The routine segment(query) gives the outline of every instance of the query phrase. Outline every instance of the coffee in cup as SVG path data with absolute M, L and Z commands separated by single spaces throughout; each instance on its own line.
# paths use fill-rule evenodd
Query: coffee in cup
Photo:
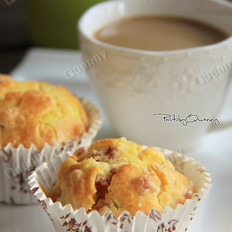
M 210 45 L 224 40 L 230 36 L 228 33 L 212 25 L 191 19 L 168 16 L 140 16 L 138 17 L 124 18 L 111 23 L 96 31 L 94 35 L 96 39 L 102 42 L 122 47 L 144 50 L 155 51 L 161 51 L 183 49 Z

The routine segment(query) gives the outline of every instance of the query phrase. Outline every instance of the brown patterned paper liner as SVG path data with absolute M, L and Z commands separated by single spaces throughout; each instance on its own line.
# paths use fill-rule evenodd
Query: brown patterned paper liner
M 9 144 L 5 147 L 0 149 L 0 202 L 3 202 L 15 204 L 28 204 L 37 203 L 34 197 L 31 193 L 30 188 L 28 184 L 28 177 L 34 169 L 46 161 L 51 160 L 58 155 L 69 151 L 71 152 L 75 150 L 80 146 L 86 146 L 90 144 L 95 137 L 102 124 L 102 118 L 99 111 L 96 106 L 91 103 L 83 98 L 78 98 L 86 111 L 89 118 L 90 124 L 89 130 L 81 137 L 77 137 L 75 141 L 68 140 L 64 146 L 58 143 L 53 146 L 47 145 L 46 143 L 42 149 L 38 149 L 33 145 L 28 149 L 24 148 L 21 144 L 18 148 L 13 148 L 11 144 Z
M 62 162 L 71 154 L 63 154 L 61 155 L 51 162 L 46 162 L 35 170 L 29 178 L 29 183 L 31 187 L 31 190 L 46 212 L 54 226 L 57 232 L 62 232 L 66 231 L 83 232 L 144 232 L 170 232 L 175 231 L 182 232 L 186 232 L 189 224 L 193 218 L 196 210 L 199 204 L 211 187 L 210 179 L 211 180 L 209 173 L 198 163 L 192 159 L 179 153 L 175 153 L 168 150 L 162 150 L 168 159 L 174 164 L 175 168 L 186 176 L 192 179 L 197 189 L 197 193 L 191 198 L 193 199 L 186 200 L 185 204 L 178 204 L 175 210 L 167 206 L 162 214 L 155 210 L 151 210 L 148 216 L 139 210 L 133 218 L 128 212 L 124 212 L 120 217 L 116 218 L 112 212 L 107 212 L 104 216 L 100 216 L 97 211 L 93 211 L 87 214 L 84 208 L 79 209 L 74 211 L 71 205 L 62 206 L 60 202 L 54 202 L 49 198 L 47 198 L 40 185 L 41 183 L 47 193 L 50 191 L 57 178 L 57 174 Z

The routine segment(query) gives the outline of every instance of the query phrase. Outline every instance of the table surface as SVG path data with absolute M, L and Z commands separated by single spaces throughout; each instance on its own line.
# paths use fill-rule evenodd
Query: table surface
M 213 187 L 199 208 L 195 218 L 192 222 L 188 231 L 193 232 L 232 232 L 232 164 L 231 160 L 232 154 L 232 128 L 226 130 L 206 135 L 201 144 L 196 150 L 188 152 L 182 151 L 186 155 L 191 156 L 203 164 L 211 174 L 212 178 Z M 78 95 L 83 97 L 95 103 L 103 111 L 93 90 L 84 72 L 69 81 L 65 75 L 65 71 L 70 68 L 74 68 L 81 64 L 80 53 L 72 51 L 32 48 L 26 54 L 24 58 L 18 66 L 12 71 L 11 75 L 15 78 L 23 80 L 29 79 L 33 79 L 41 81 L 47 81 L 54 84 L 62 84 Z M 42 232 L 55 232 L 47 216 L 39 205 L 19 206 L 0 204 L 0 232 Z M 103 112 L 104 121 L 103 126 L 98 135 L 97 139 L 109 137 L 118 137 L 107 119 L 106 115 Z M 221 120 L 228 119 L 232 116 L 232 88 L 230 88 L 230 92 L 223 112 L 221 116 Z

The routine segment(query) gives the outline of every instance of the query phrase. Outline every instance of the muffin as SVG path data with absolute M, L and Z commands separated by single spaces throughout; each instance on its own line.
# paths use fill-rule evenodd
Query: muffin
M 69 150 L 76 149 L 81 143 L 88 142 L 94 137 L 101 124 L 101 118 L 98 111 L 95 106 L 83 99 L 79 99 L 69 92 L 69 90 L 61 86 L 55 86 L 45 82 L 27 81 L 20 81 L 14 80 L 6 75 L 0 75 L 0 172 L 2 172 L 0 180 L 0 201 L 4 201 L 10 203 L 29 203 L 34 200 L 30 193 L 27 178 L 31 171 L 33 170 L 43 162 L 50 159 L 64 150 Z M 30 194 L 30 196 L 24 196 L 24 194 Z
M 130 232 L 143 231 L 149 232 L 158 231 L 187 231 L 188 225 L 193 218 L 198 205 L 211 187 L 209 175 L 202 166 L 190 158 L 172 151 L 149 147 L 141 146 L 133 142 L 128 141 L 124 138 L 118 139 L 109 139 L 97 141 L 90 146 L 77 149 L 71 157 L 70 153 L 64 154 L 40 166 L 33 172 L 29 178 L 29 182 L 31 190 L 46 212 L 55 227 L 56 231 L 110 231 L 132 231 Z
M 155 209 L 162 213 L 166 205 L 175 209 L 177 204 L 183 204 L 186 199 L 191 199 L 196 190 L 193 182 L 182 174 L 178 172 L 170 162 L 166 160 L 162 152 L 154 148 L 149 147 L 145 149 L 133 142 L 128 141 L 124 138 L 118 139 L 107 139 L 94 142 L 87 150 L 83 148 L 78 149 L 73 156 L 66 159 L 61 166 L 56 184 L 48 195 L 54 202 L 60 201 L 62 205 L 71 204 L 74 210 L 84 207 L 87 212 L 95 210 L 103 214 L 110 210 L 118 217 L 122 212 L 127 211 L 133 216 L 140 210 L 148 215 L 151 209 Z
M 74 141 L 78 135 L 80 137 L 88 130 L 89 124 L 87 115 L 83 107 L 77 98 L 70 93 L 67 89 L 61 86 L 56 86 L 43 82 L 38 82 L 32 81 L 22 82 L 12 79 L 5 75 L 0 75 L 0 146 L 4 147 L 10 142 L 14 148 L 22 144 L 25 148 L 29 148 L 33 144 L 40 149 L 47 143 L 52 146 L 57 142 L 63 145 L 69 139 Z

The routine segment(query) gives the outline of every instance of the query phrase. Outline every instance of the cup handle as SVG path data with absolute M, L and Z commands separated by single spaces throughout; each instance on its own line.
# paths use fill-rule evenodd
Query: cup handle
M 210 126 L 210 127 L 208 131 L 208 133 L 216 132 L 231 128 L 232 128 L 232 119 L 231 121 L 225 122 L 220 122 L 220 126 L 216 127 L 214 126 Z
M 232 128 L 232 119 L 227 121 L 223 121 L 221 122 L 220 120 L 220 124 L 219 126 L 215 126 L 211 125 L 208 130 L 208 133 L 214 132 L 218 132 L 226 129 Z M 228 99 L 230 103 L 232 100 L 232 73 L 231 71 L 231 76 L 228 84 L 229 88 L 227 92 L 227 94 L 225 94 L 224 99 L 221 101 L 225 103 L 223 105 L 222 103 L 221 110 L 220 108 L 219 112 L 222 112 L 225 107 L 226 103 L 226 99 Z

